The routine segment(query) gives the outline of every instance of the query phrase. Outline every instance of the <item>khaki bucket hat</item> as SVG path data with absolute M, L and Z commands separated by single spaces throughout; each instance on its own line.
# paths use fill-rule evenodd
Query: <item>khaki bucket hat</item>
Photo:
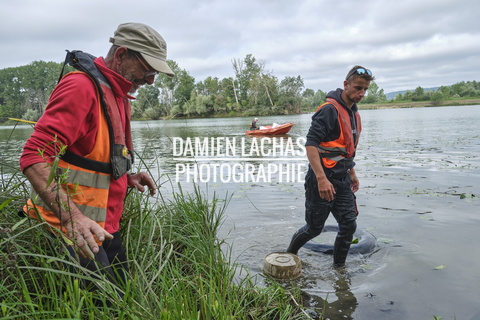
M 167 46 L 165 41 L 159 33 L 152 28 L 144 24 L 131 22 L 120 24 L 115 32 L 113 37 L 110 38 L 110 42 L 118 46 L 126 47 L 132 50 L 139 52 L 146 62 L 154 69 L 159 72 L 166 74 L 171 77 L 175 75 L 166 62 L 167 56 Z

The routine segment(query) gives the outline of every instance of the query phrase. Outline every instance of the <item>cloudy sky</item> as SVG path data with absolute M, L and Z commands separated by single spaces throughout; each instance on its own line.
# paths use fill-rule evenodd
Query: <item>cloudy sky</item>
M 248 53 L 265 64 L 265 68 L 280 80 L 287 76 L 302 76 L 307 88 L 328 91 L 340 86 L 345 75 L 352 66 L 359 64 L 371 69 L 376 77 L 376 83 L 387 92 L 402 90 L 412 90 L 419 86 L 426 88 L 443 85 L 449 85 L 462 81 L 480 81 L 480 0 L 226 0 L 122 0 L 108 1 L 86 0 L 81 1 L 63 0 L 12 0 L 2 2 L 0 9 L 0 69 L 25 65 L 37 60 L 62 62 L 67 50 L 79 49 L 95 55 L 105 55 L 110 45 L 108 41 L 119 24 L 125 22 L 143 22 L 155 28 L 168 42 L 168 58 L 177 62 L 179 67 L 188 71 L 198 82 L 209 76 L 221 78 L 233 76 L 232 59 L 244 59 Z

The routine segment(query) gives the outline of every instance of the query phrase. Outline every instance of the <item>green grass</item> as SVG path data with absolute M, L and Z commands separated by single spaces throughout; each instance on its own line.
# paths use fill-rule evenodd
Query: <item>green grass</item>
M 2 187 L 0 197 L 0 301 L 0 319 L 222 319 L 301 319 L 303 313 L 294 301 L 300 301 L 299 292 L 289 292 L 274 281 L 267 287 L 257 287 L 251 277 L 236 278 L 239 266 L 232 261 L 229 246 L 217 236 L 228 200 L 221 200 L 215 196 L 210 199 L 197 188 L 189 195 L 180 191 L 170 200 L 157 199 L 154 203 L 148 196 L 133 191 L 128 195 L 122 226 L 122 234 L 129 261 L 129 280 L 125 287 L 116 287 L 105 279 L 101 279 L 82 268 L 69 258 L 61 241 L 48 236 L 46 226 L 32 219 L 17 216 L 17 212 L 26 198 L 26 186 L 21 175 L 8 176 L 10 188 Z M 94 281 L 100 289 L 95 291 L 86 290 L 82 285 L 83 280 Z M 80 272 L 71 273 L 68 265 L 75 265 Z M 117 292 L 122 292 L 124 297 L 120 298 Z

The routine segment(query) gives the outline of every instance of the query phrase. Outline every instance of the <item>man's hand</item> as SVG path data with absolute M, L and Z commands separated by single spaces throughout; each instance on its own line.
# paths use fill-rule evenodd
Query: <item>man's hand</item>
M 135 188 L 141 192 L 144 192 L 145 190 L 144 186 L 147 186 L 150 191 L 150 195 L 153 196 L 156 194 L 156 187 L 154 182 L 148 174 L 144 172 L 140 172 L 136 174 L 129 174 L 128 177 L 128 186 L 132 188 Z
M 306 151 L 309 162 L 311 167 L 315 174 L 317 181 L 319 194 L 320 198 L 324 199 L 328 201 L 334 201 L 335 190 L 332 184 L 328 179 L 325 174 L 324 170 L 322 166 L 321 161 L 317 147 L 313 146 L 306 146 Z
M 334 187 L 330 181 L 325 177 L 326 178 L 317 178 L 318 186 L 318 187 L 320 198 L 324 199 L 328 201 L 333 201 L 334 199 L 335 191 Z
M 352 168 L 350 172 L 351 182 L 351 189 L 354 193 L 358 191 L 359 189 L 359 181 L 357 177 L 354 169 Z
M 93 258 L 94 254 L 100 250 L 95 240 L 95 236 L 101 242 L 107 239 L 113 239 L 113 236 L 102 228 L 99 224 L 82 214 L 82 213 L 69 197 L 63 192 L 58 190 L 62 188 L 53 181 L 50 186 L 46 186 L 50 173 L 51 168 L 44 163 L 36 163 L 25 169 L 24 173 L 33 187 L 42 199 L 50 208 L 60 220 L 61 224 L 65 229 L 67 238 L 73 242 L 72 244 L 80 254 L 85 257 Z M 69 207 L 68 212 L 63 208 Z
M 112 235 L 102 228 L 99 224 L 82 214 L 76 214 L 78 215 L 73 215 L 62 221 L 62 225 L 66 230 L 66 236 L 73 242 L 73 246 L 80 255 L 87 258 L 93 259 L 95 254 L 99 251 L 99 247 L 96 241 L 96 239 L 101 242 L 107 239 L 109 240 L 113 239 L 113 235 Z M 63 215 L 68 217 L 68 212 Z

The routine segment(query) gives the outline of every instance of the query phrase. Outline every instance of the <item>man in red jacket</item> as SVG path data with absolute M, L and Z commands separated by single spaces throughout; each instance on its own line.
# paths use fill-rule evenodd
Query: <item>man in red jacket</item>
M 63 232 L 72 244 L 68 249 L 72 254 L 79 253 L 81 265 L 96 271 L 100 265 L 113 280 L 125 280 L 126 258 L 119 232 L 124 199 L 129 186 L 143 192 L 146 186 L 154 196 L 157 187 L 151 177 L 145 172 L 130 174 L 133 158 L 133 151 L 130 127 L 130 93 L 134 93 L 140 86 L 153 83 L 158 72 L 174 76 L 166 61 L 166 43 L 159 33 L 147 25 L 136 23 L 125 23 L 120 25 L 110 40 L 113 44 L 105 58 L 96 58 L 80 51 L 68 52 L 66 61 L 79 70 L 64 76 L 52 93 L 44 113 L 35 126 L 33 133 L 26 143 L 20 159 L 20 166 L 33 188 L 32 197 L 24 209 L 29 215 L 46 221 L 53 227 L 52 233 Z M 53 161 L 58 162 L 58 167 L 65 176 L 65 181 L 56 182 L 49 179 Z M 66 148 L 65 153 L 59 151 L 62 145 Z M 111 265 L 120 266 L 112 271 Z

